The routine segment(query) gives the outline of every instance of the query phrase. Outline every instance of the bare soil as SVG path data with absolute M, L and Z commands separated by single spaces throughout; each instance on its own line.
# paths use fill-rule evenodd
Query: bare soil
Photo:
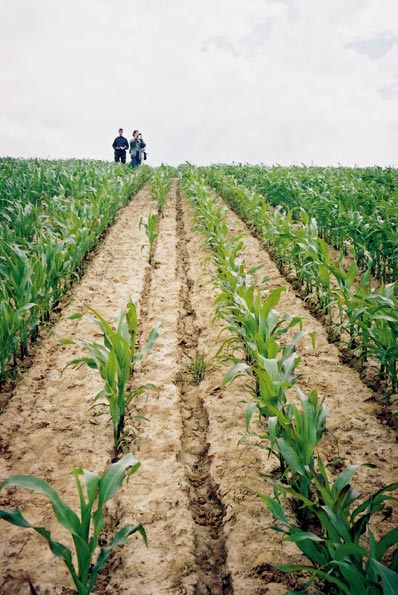
M 110 502 L 104 541 L 125 523 L 142 522 L 148 534 L 148 548 L 139 536 L 133 536 L 112 558 L 99 579 L 95 593 L 111 595 L 279 595 L 300 586 L 300 581 L 277 573 L 271 565 L 277 562 L 300 562 L 300 552 L 269 528 L 273 520 L 255 492 L 270 490 L 257 473 L 272 473 L 277 464 L 262 449 L 238 447 L 238 441 L 245 432 L 244 413 L 248 393 L 241 378 L 224 388 L 220 387 L 228 366 L 213 358 L 220 345 L 221 323 L 212 324 L 215 289 L 209 281 L 210 266 L 201 236 L 195 231 L 191 211 L 174 180 L 159 230 L 152 266 L 147 264 L 146 236 L 138 226 L 140 217 L 157 208 L 144 188 L 120 214 L 91 263 L 50 336 L 37 348 L 31 368 L 26 372 L 0 418 L 0 481 L 15 473 L 33 474 L 48 480 L 73 508 L 79 506 L 71 471 L 77 465 L 100 473 L 110 463 L 112 455 L 112 432 L 106 416 L 96 416 L 90 406 L 102 383 L 97 372 L 85 368 L 64 368 L 70 360 L 83 353 L 79 347 L 59 345 L 57 338 L 98 338 L 97 326 L 83 320 L 70 320 L 66 317 L 89 304 L 111 321 L 131 296 L 139 301 L 142 326 L 140 340 L 143 344 L 155 322 L 162 322 L 161 335 L 134 375 L 133 384 L 154 383 L 156 388 L 142 396 L 131 406 L 128 422 L 134 431 L 124 449 L 135 454 L 143 465 Z M 304 392 L 316 388 L 330 409 L 328 428 L 339 441 L 339 456 L 347 462 L 376 464 L 375 469 L 361 468 L 355 483 L 365 495 L 397 479 L 398 455 L 395 432 L 377 420 L 372 392 L 361 382 L 357 373 L 341 363 L 337 348 L 327 342 L 325 329 L 308 312 L 255 238 L 247 234 L 243 256 L 248 266 L 262 262 L 265 268 L 260 273 L 271 277 L 265 287 L 286 286 L 278 310 L 305 316 L 304 330 L 316 332 L 316 348 L 312 347 L 309 339 L 299 345 Z M 54 557 L 43 539 L 35 533 L 0 522 L 0 595 L 31 594 L 28 577 L 40 595 L 69 595 L 73 587 L 61 560 Z M 50 528 L 56 539 L 68 543 L 68 538 L 53 519 L 51 507 L 41 498 L 20 489 L 1 492 L 0 507 L 19 507 L 30 521 Z M 204 380 L 196 385 L 187 367 L 199 352 L 204 354 L 208 365 Z M 325 437 L 320 450 L 328 461 L 336 457 L 336 447 L 333 439 Z M 230 210 L 227 215 L 232 229 L 239 231 L 246 228 Z

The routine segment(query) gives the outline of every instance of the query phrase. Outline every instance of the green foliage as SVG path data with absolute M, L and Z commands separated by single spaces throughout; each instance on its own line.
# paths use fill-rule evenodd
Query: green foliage
M 191 375 L 193 384 L 198 385 L 204 379 L 206 372 L 211 364 L 209 360 L 203 351 L 199 351 L 197 350 L 194 357 L 190 363 L 185 366 Z
M 366 220 L 364 214 L 354 213 L 356 232 L 348 225 L 343 225 L 351 203 L 344 202 L 341 195 L 338 203 L 326 203 L 322 195 L 331 189 L 325 185 L 337 176 L 350 175 L 350 172 L 327 170 L 323 171 L 294 168 L 252 168 L 248 166 L 215 166 L 201 170 L 217 190 L 261 237 L 280 266 L 293 272 L 307 299 L 313 301 L 313 307 L 325 316 L 335 336 L 342 332 L 348 334 L 350 347 L 366 366 L 369 357 L 379 364 L 379 376 L 388 383 L 387 397 L 393 396 L 398 389 L 397 319 L 395 313 L 398 308 L 398 295 L 396 284 L 383 285 L 378 289 L 372 289 L 371 275 L 381 271 L 380 278 L 396 279 L 398 256 L 398 242 L 389 240 L 385 266 L 381 264 L 383 250 L 380 240 L 381 234 L 371 231 L 374 226 L 378 229 L 382 222 L 389 230 L 389 237 L 396 237 L 396 230 L 381 212 L 382 207 L 387 213 L 394 212 L 394 193 L 387 205 L 385 200 L 381 206 L 375 203 Z M 336 241 L 341 252 L 337 261 L 332 260 L 325 239 L 332 242 L 332 236 L 327 234 L 325 230 L 337 228 Z M 396 188 L 397 180 L 391 177 L 392 171 L 376 171 L 371 183 L 377 178 L 382 185 L 384 174 L 390 187 Z M 358 264 L 354 262 L 346 271 L 341 263 L 346 250 L 351 250 Z M 359 238 L 360 228 L 367 237 L 378 238 L 373 247 Z M 283 188 L 285 181 L 287 190 L 293 192 L 291 197 L 275 190 Z M 322 194 L 321 198 L 314 190 L 321 179 Z M 359 201 L 350 195 L 351 199 L 359 210 Z M 361 275 L 359 266 L 368 267 Z M 300 179 L 305 179 L 305 185 L 300 188 Z M 271 208 L 267 201 L 272 202 L 277 208 Z M 395 271 L 391 278 L 386 271 Z M 345 216 L 340 219 L 340 210 Z M 280 202 L 275 202 L 279 196 Z
M 152 264 L 153 254 L 154 248 L 154 244 L 158 235 L 158 215 L 155 213 L 150 213 L 148 217 L 141 217 L 139 223 L 139 228 L 144 228 L 149 244 L 149 249 L 148 260 L 149 264 Z
M 376 167 L 364 168 L 279 167 L 271 167 L 240 165 L 238 166 L 225 166 L 221 169 L 239 183 L 265 197 L 268 203 L 276 207 L 281 207 L 286 211 L 292 210 L 297 217 L 303 209 L 310 218 L 315 220 L 321 237 L 338 249 L 345 250 L 351 246 L 355 248 L 358 267 L 370 267 L 372 273 L 385 282 L 396 280 L 398 271 L 397 232 L 395 221 L 398 213 L 396 200 L 398 189 L 397 169 Z
M 76 343 L 89 352 L 89 357 L 76 358 L 67 365 L 79 366 L 85 364 L 94 369 L 98 370 L 105 383 L 104 389 L 99 392 L 94 399 L 96 404 L 109 410 L 113 426 L 115 454 L 118 452 L 124 429 L 126 410 L 132 399 L 141 394 L 147 388 L 153 388 L 151 384 L 143 385 L 128 391 L 128 383 L 135 366 L 152 347 L 159 333 L 160 324 L 156 324 L 150 333 L 147 343 L 140 351 L 136 351 L 136 344 L 138 328 L 138 317 L 136 303 L 129 301 L 126 308 L 121 310 L 118 314 L 115 321 L 115 328 L 112 328 L 100 314 L 88 305 L 86 309 L 93 314 L 84 316 L 90 321 L 94 323 L 100 328 L 103 338 L 103 344 L 83 340 Z M 67 339 L 59 341 L 63 344 L 74 344 L 77 342 Z M 81 318 L 83 314 L 73 314 L 71 318 Z
M 50 311 L 57 305 L 63 294 L 79 274 L 87 252 L 93 248 L 101 235 L 113 220 L 118 210 L 146 181 L 150 172 L 145 168 L 133 173 L 104 162 L 19 160 L 6 158 L 0 160 L 0 383 L 10 371 L 10 364 L 19 354 L 22 358 L 26 353 L 30 339 L 34 339 L 40 325 L 48 319 Z
M 152 198 L 157 202 L 158 207 L 158 211 L 162 217 L 163 216 L 165 207 L 166 199 L 169 192 L 170 188 L 171 179 L 175 172 L 174 168 L 167 166 L 162 165 L 154 171 L 151 178 L 149 183 L 151 191 Z
M 388 501 L 396 501 L 397 497 L 390 494 L 398 489 L 397 483 L 387 486 L 354 506 L 360 495 L 351 485 L 351 480 L 359 465 L 350 465 L 331 483 L 319 456 L 317 470 L 313 462 L 300 469 L 300 473 L 307 477 L 309 488 L 307 496 L 284 482 L 274 482 L 274 498 L 264 494 L 259 495 L 272 514 L 277 524 L 274 528 L 285 533 L 285 539 L 295 543 L 312 565 L 276 565 L 277 568 L 285 572 L 304 571 L 310 575 L 306 588 L 310 587 L 314 580 L 320 579 L 334 586 L 333 593 L 352 595 L 394 595 L 398 585 L 398 529 L 393 528 L 377 541 L 369 527 L 369 523 L 375 515 L 384 511 Z M 297 524 L 297 517 L 291 519 L 289 503 L 285 500 L 286 496 L 294 499 L 307 512 L 306 519 L 311 518 L 312 530 Z
M 110 545 L 101 549 L 96 556 L 100 536 L 105 526 L 104 510 L 106 502 L 117 492 L 123 481 L 124 477 L 128 478 L 138 470 L 140 462 L 132 454 L 126 454 L 121 460 L 110 465 L 101 476 L 77 467 L 73 472 L 78 492 L 80 504 L 80 517 L 67 505 L 47 482 L 37 477 L 25 475 L 14 475 L 0 485 L 0 491 L 8 487 L 19 487 L 37 492 L 48 498 L 51 503 L 55 517 L 60 525 L 68 531 L 73 541 L 77 567 L 72 557 L 72 550 L 63 544 L 53 540 L 50 531 L 42 527 L 34 525 L 27 521 L 19 510 L 8 511 L 0 508 L 0 518 L 5 520 L 16 526 L 33 529 L 46 539 L 51 550 L 56 556 L 62 559 L 67 567 L 76 589 L 78 595 L 88 595 L 94 590 L 98 574 L 105 565 L 115 548 L 126 543 L 129 536 L 137 532 L 141 534 L 146 543 L 145 530 L 141 524 L 125 526 L 118 530 Z
M 275 309 L 285 288 L 281 287 L 267 292 L 260 292 L 250 277 L 257 267 L 247 272 L 237 255 L 242 247 L 241 236 L 231 236 L 222 211 L 207 189 L 204 175 L 208 175 L 216 188 L 245 218 L 249 225 L 277 244 L 285 263 L 295 262 L 300 279 L 309 291 L 315 291 L 330 318 L 334 303 L 339 307 L 341 325 L 345 324 L 354 308 L 362 333 L 362 349 L 375 331 L 395 324 L 395 318 L 391 312 L 395 291 L 390 287 L 383 288 L 377 295 L 366 292 L 368 276 L 364 275 L 359 289 L 352 289 L 358 270 L 355 264 L 347 271 L 331 260 L 325 242 L 317 236 L 317 223 L 304 213 L 269 212 L 256 194 L 223 177 L 220 168 L 202 169 L 200 173 L 190 165 L 180 169 L 185 192 L 191 200 L 199 229 L 204 233 L 216 270 L 213 279 L 220 291 L 215 301 L 216 316 L 226 321 L 231 337 L 224 341 L 222 351 L 227 351 L 234 364 L 224 379 L 225 385 L 239 375 L 247 377 L 253 400 L 248 403 L 245 416 L 248 433 L 256 414 L 258 431 L 249 432 L 240 442 L 252 440 L 279 458 L 281 473 L 279 480 L 273 482 L 273 495 L 259 494 L 276 521 L 274 529 L 284 532 L 286 540 L 293 541 L 310 561 L 310 565 L 278 565 L 278 569 L 288 572 L 302 571 L 310 576 L 305 589 L 313 589 L 315 581 L 329 584 L 327 592 L 350 595 L 392 595 L 398 589 L 398 533 L 395 527 L 377 541 L 368 526 L 373 516 L 384 511 L 386 502 L 398 499 L 390 493 L 396 491 L 398 484 L 391 484 L 353 507 L 360 494 L 350 485 L 358 466 L 349 466 L 331 483 L 321 460 L 316 454 L 316 448 L 326 429 L 328 411 L 314 390 L 307 396 L 298 388 L 300 407 L 287 399 L 287 390 L 293 387 L 300 377 L 295 371 L 299 360 L 294 348 L 303 335 L 301 318 L 280 315 Z M 390 309 L 390 314 L 370 312 L 373 304 Z M 384 342 L 384 354 L 391 353 L 392 343 Z M 280 343 L 280 338 L 290 332 L 291 342 Z M 336 289 L 331 282 L 331 274 L 338 281 Z M 297 325 L 300 329 L 292 335 L 291 330 Z M 351 310 L 346 306 L 352 299 L 353 305 Z M 296 225 L 300 214 L 302 226 Z M 374 357 L 382 357 L 372 351 Z

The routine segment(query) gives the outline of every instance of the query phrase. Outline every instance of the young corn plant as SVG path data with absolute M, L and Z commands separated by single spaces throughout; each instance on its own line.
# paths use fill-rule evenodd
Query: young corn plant
M 170 169 L 164 166 L 159 168 L 155 171 L 149 183 L 151 191 L 152 198 L 157 202 L 158 210 L 161 216 L 163 216 L 167 197 L 170 187 L 171 177 L 171 173 Z
M 60 542 L 54 541 L 49 530 L 43 527 L 31 524 L 23 515 L 20 510 L 8 510 L 0 509 L 0 518 L 16 526 L 32 529 L 46 539 L 51 550 L 55 555 L 63 560 L 69 572 L 78 595 L 89 595 L 95 587 L 98 575 L 107 562 L 111 553 L 120 545 L 124 545 L 129 537 L 138 532 L 147 543 L 145 530 L 141 524 L 127 525 L 118 530 L 110 545 L 97 550 L 101 533 L 105 525 L 104 511 L 106 502 L 118 491 L 124 479 L 128 480 L 139 468 L 140 462 L 129 452 L 117 462 L 110 465 L 101 476 L 81 468 L 74 468 L 73 475 L 76 483 L 80 504 L 80 515 L 70 508 L 47 482 L 34 476 L 24 475 L 15 475 L 4 481 L 0 486 L 0 490 L 11 487 L 24 488 L 41 494 L 49 499 L 56 519 L 61 526 L 68 531 L 73 542 L 74 551 Z
M 380 362 L 379 375 L 380 379 L 389 379 L 392 393 L 398 392 L 398 315 L 397 311 L 398 301 L 394 293 L 395 288 L 393 284 L 389 284 L 380 288 L 377 292 L 372 292 L 365 297 L 362 304 L 361 317 L 358 317 L 356 325 L 362 336 L 362 356 L 373 358 Z
M 315 451 L 317 446 L 326 430 L 326 422 L 328 414 L 328 409 L 318 398 L 317 391 L 313 391 L 307 396 L 300 389 L 296 387 L 300 399 L 301 409 L 292 403 L 288 403 L 267 420 L 268 431 L 267 436 L 270 446 L 270 451 L 277 455 L 280 461 L 283 461 L 283 473 L 280 479 L 283 483 L 287 484 L 304 498 L 311 498 L 311 477 L 307 469 L 315 467 Z M 307 529 L 312 519 L 311 511 L 302 505 L 300 499 L 294 499 L 293 504 L 298 524 L 303 530 Z
M 138 326 L 138 317 L 136 303 L 129 301 L 126 308 L 121 310 L 116 317 L 115 328 L 111 327 L 101 315 L 90 306 L 85 307 L 92 314 L 84 316 L 99 327 L 103 336 L 103 344 L 84 340 L 76 342 L 68 339 L 61 340 L 61 344 L 78 344 L 89 352 L 89 357 L 76 358 L 67 365 L 79 366 L 85 364 L 94 369 L 98 370 L 106 386 L 95 396 L 95 404 L 109 411 L 113 427 L 115 458 L 118 454 L 124 434 L 126 409 L 134 397 L 138 396 L 147 388 L 153 388 L 153 384 L 148 384 L 129 390 L 128 383 L 136 365 L 152 347 L 159 333 L 160 324 L 156 324 L 150 332 L 147 343 L 141 350 L 137 352 L 136 345 Z M 84 314 L 78 313 L 71 316 L 72 319 L 80 319 Z
M 342 471 L 332 484 L 329 479 L 321 460 L 318 456 L 318 466 L 311 464 L 302 470 L 308 477 L 310 484 L 310 498 L 283 482 L 274 482 L 273 487 L 274 497 L 264 494 L 258 494 L 270 511 L 276 522 L 273 528 L 285 534 L 285 539 L 295 543 L 311 564 L 284 564 L 275 566 L 284 572 L 304 572 L 310 576 L 303 592 L 312 592 L 313 583 L 321 581 L 329 585 L 330 592 L 340 595 L 395 595 L 398 591 L 398 530 L 395 526 L 377 541 L 368 524 L 379 513 L 388 513 L 387 502 L 397 501 L 398 497 L 391 494 L 398 489 L 398 483 L 389 484 L 355 506 L 353 506 L 361 495 L 351 485 L 352 478 L 359 466 L 351 465 Z M 300 502 L 302 507 L 312 518 L 313 531 L 299 526 L 296 519 L 289 514 L 291 508 L 285 496 L 291 497 Z
M 139 224 L 140 230 L 143 226 L 149 243 L 149 249 L 148 260 L 149 264 L 152 264 L 154 249 L 154 244 L 158 235 L 158 228 L 157 224 L 158 220 L 158 217 L 156 213 L 151 213 L 147 218 L 141 217 Z M 144 246 L 141 247 L 144 248 Z

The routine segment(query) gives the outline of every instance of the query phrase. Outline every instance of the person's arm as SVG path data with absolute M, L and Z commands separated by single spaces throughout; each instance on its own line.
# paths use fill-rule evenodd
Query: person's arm
M 143 140 L 142 138 L 140 141 L 140 148 L 143 149 L 146 147 L 146 144 Z
M 112 147 L 114 149 L 116 149 L 116 138 L 113 142 Z
M 124 147 L 124 151 L 125 150 L 129 149 L 129 144 L 126 138 L 124 138 L 125 143 L 123 149 Z

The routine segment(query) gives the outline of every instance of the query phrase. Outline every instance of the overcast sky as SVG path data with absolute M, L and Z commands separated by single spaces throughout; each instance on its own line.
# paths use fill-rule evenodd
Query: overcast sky
M 193 162 L 200 164 L 231 162 L 337 165 L 398 165 L 398 0 L 0 0 L 0 156 L 113 159 L 112 143 L 120 125 L 129 140 L 133 129 L 140 129 L 148 146 L 149 164 Z

